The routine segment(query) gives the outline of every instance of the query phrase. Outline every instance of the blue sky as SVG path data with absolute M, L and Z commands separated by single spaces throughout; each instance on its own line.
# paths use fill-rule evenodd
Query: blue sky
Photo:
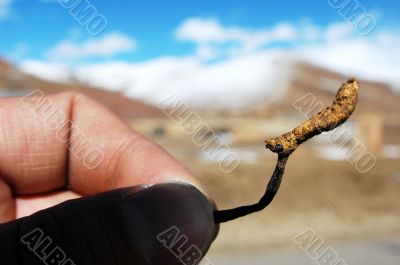
M 323 27 L 335 22 L 344 20 L 332 6 L 326 1 L 291 1 L 287 0 L 279 1 L 241 1 L 237 0 L 223 1 L 108 1 L 93 0 L 89 2 L 97 8 L 99 12 L 106 17 L 108 24 L 105 30 L 102 34 L 117 31 L 130 36 L 136 40 L 137 48 L 134 52 L 121 54 L 117 54 L 116 57 L 128 60 L 144 60 L 167 54 L 176 55 L 184 55 L 193 51 L 194 45 L 188 42 L 177 41 L 174 37 L 174 31 L 184 20 L 190 17 L 215 18 L 225 25 L 232 25 L 255 29 L 270 27 L 283 21 L 295 23 L 304 23 L 308 21 Z M 56 0 L 0 0 L 0 2 L 9 2 L 7 14 L 0 21 L 0 54 L 13 57 L 14 60 L 20 60 L 24 58 L 39 59 L 45 58 L 47 52 L 60 42 L 67 39 L 84 39 L 92 36 Z M 400 9 L 400 2 L 395 0 L 390 1 L 378 1 L 364 0 L 359 2 L 378 19 L 377 27 L 384 29 L 395 29 L 398 25 L 398 13 Z M 18 53 L 18 49 L 23 50 Z
M 231 100 L 232 104 L 253 100 L 257 100 L 261 90 L 271 99 L 282 91 L 275 85 L 287 82 L 290 67 L 286 65 L 300 60 L 342 73 L 384 82 L 400 90 L 400 39 L 399 20 L 400 0 L 377 1 L 368 0 L 272 1 L 207 0 L 197 1 L 153 1 L 59 0 L 63 3 L 77 3 L 91 6 L 106 19 L 107 25 L 101 33 L 94 36 L 79 21 L 70 14 L 71 8 L 64 8 L 58 0 L 0 0 L 0 56 L 12 62 L 25 72 L 53 81 L 66 82 L 72 78 L 108 89 L 121 90 L 129 95 L 154 102 L 173 93 L 192 103 L 222 99 L 227 90 L 236 92 L 237 100 Z M 359 12 L 352 17 L 347 12 L 356 7 Z M 362 19 L 374 27 L 363 27 Z M 266 89 L 266 83 L 275 84 Z M 345 6 L 348 10 L 334 7 Z

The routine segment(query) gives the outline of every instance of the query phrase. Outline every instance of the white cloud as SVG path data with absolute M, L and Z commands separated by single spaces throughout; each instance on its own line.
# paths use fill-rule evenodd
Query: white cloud
M 326 29 L 325 33 L 325 37 L 327 41 L 334 41 L 340 39 L 342 39 L 348 37 L 352 35 L 354 31 L 354 28 L 349 24 L 344 22 L 342 23 L 336 23 L 331 25 Z
M 69 71 L 66 65 L 36 61 L 27 61 L 20 64 L 20 69 L 26 72 L 51 81 L 61 81 L 66 82 L 72 77 L 89 84 L 100 87 L 105 87 L 111 90 L 120 90 L 133 97 L 142 99 L 155 104 L 174 94 L 192 106 L 244 107 L 255 101 L 273 101 L 283 93 L 290 76 L 289 68 L 290 60 L 282 60 L 288 57 L 280 52 L 271 51 L 245 56 L 211 65 L 204 64 L 192 57 L 164 57 L 140 63 L 130 63 L 118 61 L 81 66 Z
M 198 58 L 205 61 L 210 60 L 216 57 L 218 52 L 214 46 L 208 44 L 202 43 L 203 44 L 199 44 L 196 53 Z
M 238 27 L 226 27 L 214 19 L 191 18 L 184 21 L 175 33 L 178 40 L 191 41 L 197 44 L 197 56 L 201 59 L 209 60 L 222 55 L 234 58 L 250 53 L 266 50 L 265 46 L 275 42 L 283 42 L 290 44 L 290 48 L 282 49 L 303 60 L 346 74 L 356 75 L 366 79 L 381 81 L 389 83 L 394 87 L 400 88 L 400 78 L 398 74 L 400 70 L 400 36 L 392 33 L 374 32 L 374 36 L 368 38 L 359 35 L 351 24 L 345 22 L 335 23 L 323 28 L 310 23 L 301 23 L 294 25 L 284 22 L 267 29 L 254 30 Z M 226 45 L 233 42 L 237 44 L 232 46 Z
M 270 101 L 274 100 L 284 92 L 285 83 L 289 80 L 290 71 L 280 71 L 291 61 L 283 60 L 286 56 L 279 52 L 269 51 L 245 56 L 210 65 L 204 64 L 193 58 L 188 58 L 165 57 L 141 63 L 130 64 L 123 62 L 114 62 L 81 67 L 76 70 L 77 79 L 99 86 L 107 84 L 110 89 L 122 89 L 130 96 L 144 99 L 151 102 L 156 103 L 174 94 L 192 106 L 212 105 L 216 106 L 243 107 L 257 100 Z
M 69 81 L 71 77 L 71 75 L 68 67 L 61 63 L 54 63 L 46 62 L 31 60 L 27 60 L 20 63 L 19 66 L 20 70 L 37 77 L 47 80 L 57 82 L 61 82 L 65 83 Z
M 340 38 L 326 43 L 310 45 L 305 47 L 297 48 L 296 53 L 304 60 L 341 73 L 355 75 L 365 79 L 379 81 L 387 83 L 391 85 L 396 89 L 400 89 L 400 48 L 400 36 L 387 33 L 378 33 L 376 38 L 355 37 L 345 38 Z
M 136 47 L 136 42 L 134 39 L 120 33 L 114 32 L 101 37 L 88 40 L 82 43 L 78 43 L 70 41 L 64 41 L 60 43 L 48 53 L 50 59 L 57 60 L 75 60 L 82 59 L 90 57 L 108 57 L 122 53 L 127 52 L 133 51 Z
M 229 27 L 221 25 L 216 19 L 189 18 L 182 23 L 178 28 L 175 33 L 176 38 L 181 41 L 187 41 L 194 42 L 197 46 L 197 54 L 200 59 L 212 59 L 221 55 L 229 55 L 229 53 L 225 54 L 218 52 L 221 46 L 229 46 L 235 50 L 234 54 L 252 52 L 274 42 L 291 41 L 296 38 L 296 31 L 294 26 L 286 22 L 279 24 L 272 28 L 266 29 L 254 30 L 232 26 Z
M 304 39 L 304 41 L 313 41 L 317 39 L 318 39 L 321 34 L 321 29 L 318 27 L 312 24 L 305 24 L 307 25 L 302 25 L 300 34 Z
M 284 40 L 292 40 L 295 36 L 295 31 L 293 26 L 288 23 L 281 23 L 270 29 L 253 30 L 234 26 L 228 27 L 221 25 L 218 20 L 213 19 L 191 18 L 186 20 L 180 25 L 176 31 L 176 37 L 180 40 L 191 41 L 197 43 L 223 43 L 231 41 L 235 41 L 243 43 L 257 39 L 263 40 L 265 43 Z
M 216 42 L 222 42 L 238 38 L 237 33 L 238 29 L 232 28 L 227 30 L 223 28 L 218 21 L 211 19 L 191 18 L 187 20 L 177 29 L 176 34 L 177 39 L 191 41 L 199 43 Z
M 12 1 L 13 0 L 0 0 L 0 20 L 8 17 L 10 13 L 10 8 Z
M 259 32 L 235 27 L 227 30 L 215 21 L 208 20 L 206 24 L 209 29 L 204 32 L 195 24 L 200 21 L 193 21 L 178 34 L 180 39 L 192 39 L 197 41 L 198 47 L 197 53 L 184 57 L 171 57 L 165 56 L 142 62 L 109 61 L 104 63 L 83 65 L 76 66 L 72 71 L 68 71 L 65 65 L 30 61 L 22 63 L 21 69 L 46 79 L 67 81 L 71 76 L 83 82 L 113 90 L 122 90 L 128 95 L 156 103 L 174 94 L 193 106 L 211 105 L 215 106 L 242 107 L 257 101 L 272 101 L 284 93 L 287 83 L 290 82 L 292 63 L 296 60 L 306 61 L 348 75 L 354 75 L 361 78 L 386 82 L 400 89 L 400 48 L 400 35 L 388 32 L 374 32 L 374 37 L 366 38 L 358 35 L 353 31 L 349 31 L 344 24 L 333 24 L 324 28 L 310 24 L 295 26 L 295 35 L 302 35 L 293 39 L 292 26 L 282 23 L 268 30 L 269 39 L 289 39 L 287 48 L 261 48 L 258 43 L 263 43 L 265 36 Z M 202 61 L 215 58 L 215 53 L 228 55 L 225 59 L 212 63 Z M 214 45 L 235 39 L 240 45 L 234 46 Z M 251 42 L 241 41 L 241 36 L 254 32 Z M 196 31 L 201 32 L 195 36 Z

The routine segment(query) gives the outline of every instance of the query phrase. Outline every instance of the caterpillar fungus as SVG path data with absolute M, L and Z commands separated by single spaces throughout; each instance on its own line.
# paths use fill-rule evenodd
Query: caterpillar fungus
M 290 154 L 296 150 L 300 144 L 306 141 L 314 136 L 324 132 L 330 131 L 344 123 L 354 111 L 357 104 L 358 97 L 360 88 L 359 83 L 355 78 L 350 78 L 340 88 L 337 93 L 332 105 L 328 107 L 323 111 L 305 121 L 291 131 L 275 138 L 270 138 L 265 141 L 266 148 L 278 154 L 277 164 L 266 189 L 265 193 L 258 203 L 251 205 L 242 206 L 237 208 L 225 210 L 218 210 L 214 211 L 214 219 L 215 223 L 220 223 L 232 220 L 264 209 L 273 199 L 279 188 L 284 171 L 286 163 Z

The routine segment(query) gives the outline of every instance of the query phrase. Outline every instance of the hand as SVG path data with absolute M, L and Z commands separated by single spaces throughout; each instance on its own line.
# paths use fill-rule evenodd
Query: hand
M 35 95 L 23 98 L 12 98 L 0 99 L 0 224 L 0 247 L 0 264 L 139 264 L 195 264 L 199 258 L 194 249 L 204 255 L 217 233 L 212 221 L 212 210 L 209 203 L 198 190 L 199 184 L 190 172 L 160 147 L 132 130 L 102 106 L 83 95 L 71 93 L 63 93 L 49 96 Z M 183 182 L 191 185 L 166 184 L 172 182 Z M 186 244 L 181 239 L 188 237 Z

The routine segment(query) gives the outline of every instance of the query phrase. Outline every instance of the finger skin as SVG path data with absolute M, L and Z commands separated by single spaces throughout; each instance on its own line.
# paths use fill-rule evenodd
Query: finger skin
M 184 166 L 159 146 L 130 128 L 109 110 L 89 97 L 75 93 L 63 93 L 48 95 L 42 95 L 36 92 L 24 98 L 0 98 L 0 222 L 5 222 L 32 213 L 31 209 L 38 210 L 43 209 L 42 205 L 50 205 L 39 200 L 29 201 L 26 196 L 46 196 L 50 193 L 69 189 L 77 195 L 93 195 L 97 193 L 113 189 L 144 184 L 152 184 L 179 181 L 190 183 L 201 189 L 201 185 L 195 176 Z M 97 167 L 88 167 L 86 159 L 94 149 L 103 155 Z M 42 198 L 51 205 L 51 197 Z M 22 200 L 18 200 L 22 196 L 26 197 Z M 58 202 L 55 197 L 53 202 Z
M 71 93 L 64 93 L 42 96 L 37 92 L 28 97 L 0 99 L 0 179 L 4 180 L 16 195 L 29 195 L 53 191 L 68 186 L 73 191 L 83 195 L 91 195 L 111 189 L 150 183 L 170 182 L 178 180 L 200 186 L 191 172 L 158 145 L 133 130 L 106 108 L 94 100 L 81 94 Z M 89 163 L 92 151 L 98 151 L 101 159 L 93 164 Z
M 202 255 L 207 251 L 217 232 L 217 228 L 213 222 L 213 208 L 204 195 L 190 184 L 166 183 L 147 187 L 141 186 L 134 188 L 130 187 L 109 191 L 96 195 L 67 201 L 51 208 L 46 209 L 24 218 L 15 221 L 0 225 L 0 264 L 20 265 L 59 264 L 69 265 L 80 264 L 97 264 L 104 265 L 117 264 L 148 265 L 163 264 L 167 265 L 182 264 L 182 257 L 173 253 L 164 242 L 156 238 L 165 231 L 172 227 L 176 227 L 180 234 L 187 236 L 187 243 L 182 245 L 181 250 L 186 249 L 193 245 L 199 249 Z M 46 238 L 52 242 L 46 249 Z M 190 263 L 190 256 L 187 264 L 197 264 L 200 260 Z

